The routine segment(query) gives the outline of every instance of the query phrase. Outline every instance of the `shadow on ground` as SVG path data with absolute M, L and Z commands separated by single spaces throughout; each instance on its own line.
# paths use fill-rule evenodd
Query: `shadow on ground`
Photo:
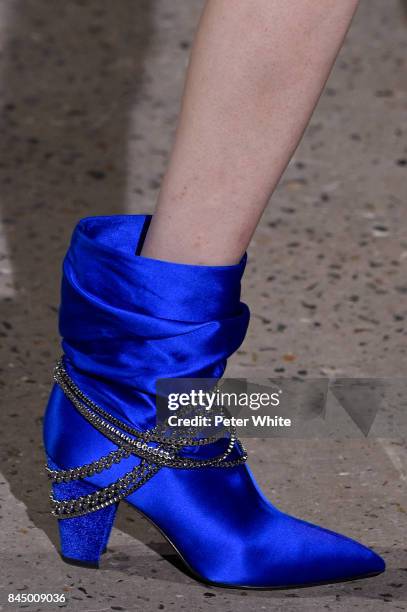
M 8 286 L 9 295 L 1 303 L 0 331 L 2 362 L 0 375 L 4 404 L 0 414 L 2 436 L 0 468 L 9 482 L 14 495 L 26 504 L 30 518 L 55 541 L 54 521 L 50 521 L 48 503 L 48 482 L 40 474 L 44 460 L 41 444 L 41 421 L 52 375 L 52 369 L 59 352 L 57 321 L 61 262 L 74 225 L 83 215 L 123 213 L 126 188 L 127 147 L 130 111 L 140 93 L 145 55 L 151 38 L 151 12 L 154 4 L 149 0 L 122 0 L 118 3 L 102 0 L 57 3 L 46 0 L 29 0 L 5 5 L 3 17 L 6 29 L 6 42 L 0 57 L 0 81 L 3 85 L 3 108 L 0 117 L 0 151 L 1 217 L 6 233 L 6 247 L 12 264 L 14 284 Z

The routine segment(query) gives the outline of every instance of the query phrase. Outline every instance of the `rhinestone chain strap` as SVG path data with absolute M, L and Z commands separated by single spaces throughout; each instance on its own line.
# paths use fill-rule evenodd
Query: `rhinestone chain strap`
M 88 464 L 65 470 L 52 470 L 47 468 L 48 475 L 53 483 L 68 482 L 88 477 L 108 469 L 132 455 L 142 458 L 140 463 L 113 483 L 91 494 L 67 500 L 57 500 L 51 495 L 52 514 L 61 519 L 80 516 L 114 504 L 131 494 L 146 482 L 163 466 L 184 469 L 190 469 L 206 467 L 234 467 L 247 461 L 247 454 L 242 444 L 237 438 L 234 428 L 227 428 L 229 439 L 226 450 L 221 454 L 209 459 L 194 459 L 179 455 L 187 447 L 211 444 L 220 438 L 216 436 L 201 438 L 193 438 L 196 429 L 190 427 L 185 438 L 175 438 L 171 435 L 164 435 L 158 427 L 145 431 L 138 430 L 121 421 L 99 406 L 83 393 L 68 374 L 61 357 L 54 369 L 54 378 L 78 412 L 96 429 L 116 445 L 118 449 Z M 227 459 L 235 447 L 239 448 L 240 456 L 234 459 Z

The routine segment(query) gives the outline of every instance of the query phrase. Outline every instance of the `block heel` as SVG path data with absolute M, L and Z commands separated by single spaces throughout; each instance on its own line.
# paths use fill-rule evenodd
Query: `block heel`
M 93 512 L 70 518 L 58 519 L 58 523 L 60 539 L 60 555 L 65 562 L 75 565 L 92 568 L 99 568 L 101 555 L 105 553 L 119 503 L 117 503 Z M 66 483 L 54 483 L 52 487 L 54 498 L 61 501 L 94 493 L 97 488 L 85 482 L 70 482 Z M 50 461 L 48 464 L 51 469 L 57 469 Z

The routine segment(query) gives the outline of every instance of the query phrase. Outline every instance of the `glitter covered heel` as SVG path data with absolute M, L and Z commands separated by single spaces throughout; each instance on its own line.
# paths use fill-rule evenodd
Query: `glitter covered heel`
M 98 569 L 101 555 L 105 552 L 118 507 L 118 503 L 101 508 L 94 512 L 83 514 L 79 513 L 75 516 L 58 520 L 60 540 L 60 554 L 64 561 L 76 565 Z M 70 482 L 52 483 L 53 497 L 59 501 L 69 500 L 74 498 L 83 500 L 81 504 L 86 507 L 87 499 L 91 499 L 98 492 L 98 488 L 86 482 Z M 48 460 L 49 469 L 54 470 L 59 469 L 52 461 Z

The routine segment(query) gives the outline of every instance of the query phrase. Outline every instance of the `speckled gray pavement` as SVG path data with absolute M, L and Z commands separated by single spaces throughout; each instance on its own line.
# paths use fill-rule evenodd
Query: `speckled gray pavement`
M 271 499 L 286 511 L 358 538 L 387 558 L 388 571 L 376 579 L 300 590 L 267 592 L 218 589 L 198 584 L 181 570 L 167 544 L 153 529 L 127 509 L 122 510 L 100 571 L 65 566 L 55 551 L 56 528 L 48 513 L 48 484 L 42 472 L 41 418 L 49 389 L 53 364 L 59 353 L 56 318 L 61 261 L 74 224 L 82 215 L 152 211 L 172 136 L 185 63 L 201 5 L 201 0 L 143 0 L 50 2 L 45 0 L 5 1 L 0 2 L 0 84 L 1 320 L 1 442 L 0 611 L 24 608 L 7 602 L 8 593 L 64 593 L 68 610 L 218 610 L 224 612 L 254 610 L 407 610 L 406 499 L 407 471 L 405 429 L 392 439 L 248 440 L 250 460 L 256 476 Z M 371 376 L 404 377 L 406 372 L 407 248 L 405 195 L 407 186 L 406 9 L 399 0 L 364 0 L 311 124 L 260 225 L 251 246 L 243 294 L 253 313 L 247 340 L 229 366 L 229 375 Z M 59 604 L 25 606 L 29 610 L 59 609 Z

